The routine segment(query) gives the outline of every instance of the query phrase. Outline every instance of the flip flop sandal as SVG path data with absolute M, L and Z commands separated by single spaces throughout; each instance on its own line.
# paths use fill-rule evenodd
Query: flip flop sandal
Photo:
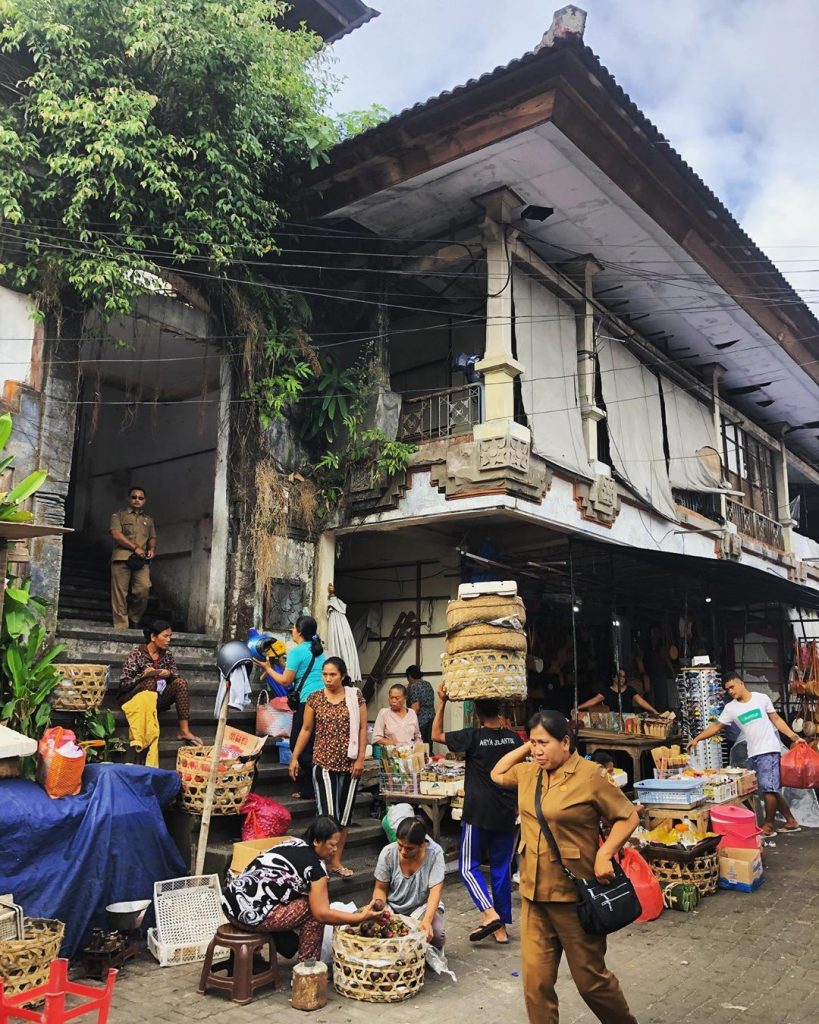
M 339 867 L 341 868 L 332 869 L 330 873 L 345 880 L 353 878 L 355 875 L 354 871 L 345 867 Z
M 504 927 L 504 923 L 500 919 L 496 919 L 469 933 L 469 941 L 474 943 L 482 940 Z
M 802 830 L 801 826 L 798 825 L 794 826 L 787 826 L 784 825 L 776 827 L 779 834 L 788 834 L 801 832 Z

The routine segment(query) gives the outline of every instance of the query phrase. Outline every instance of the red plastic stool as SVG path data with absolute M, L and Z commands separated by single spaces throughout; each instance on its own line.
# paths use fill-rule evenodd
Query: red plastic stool
M 60 1024 L 92 1012 L 98 1012 L 98 1024 L 106 1024 L 117 970 L 109 969 L 104 989 L 73 983 L 67 979 L 68 959 L 58 959 L 51 962 L 48 983 L 9 997 L 4 992 L 4 980 L 0 976 L 0 1024 L 6 1024 L 14 1018 L 41 1024 Z M 78 1006 L 65 1007 L 66 995 L 86 996 L 88 1000 Z M 26 1009 L 23 1005 L 44 1000 L 44 1009 Z

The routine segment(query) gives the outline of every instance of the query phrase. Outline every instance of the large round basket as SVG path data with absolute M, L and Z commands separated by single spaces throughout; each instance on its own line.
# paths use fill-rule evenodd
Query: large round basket
M 61 680 L 52 692 L 51 701 L 54 709 L 60 711 L 82 712 L 99 710 L 105 696 L 109 671 L 109 665 L 89 664 L 58 664 L 53 667 L 60 673 Z
M 47 982 L 51 962 L 58 957 L 64 934 L 64 924 L 57 920 L 41 918 L 25 918 L 23 939 L 8 939 L 0 941 L 0 975 L 4 980 L 4 990 L 7 995 L 16 995 L 28 991 Z
M 446 636 L 446 654 L 451 655 L 467 652 L 492 649 L 497 650 L 515 651 L 527 653 L 527 639 L 525 631 L 479 623 L 464 627 Z
M 484 595 L 471 599 L 456 599 L 449 601 L 446 611 L 447 628 L 452 629 L 453 627 L 475 622 L 484 622 L 500 618 L 517 618 L 523 626 L 526 621 L 525 607 L 521 598 L 516 596 Z
M 204 808 L 204 801 L 210 769 L 213 746 L 192 747 L 187 745 L 178 750 L 176 767 L 181 781 L 181 797 L 183 809 L 194 814 L 201 814 Z M 237 815 L 251 791 L 254 775 L 254 762 L 244 763 L 232 759 L 219 761 L 212 808 L 212 815 Z
M 719 865 L 717 852 L 713 851 L 686 860 L 664 857 L 644 848 L 642 852 L 652 871 L 662 886 L 671 883 L 687 882 L 695 885 L 701 897 L 711 895 L 717 891 L 719 879 Z
M 454 701 L 487 699 L 524 700 L 527 694 L 526 658 L 525 653 L 495 650 L 481 650 L 452 655 L 444 655 L 442 661 L 442 681 L 446 689 L 447 698 Z
M 336 991 L 351 999 L 374 1002 L 399 1002 L 416 995 L 424 984 L 426 941 L 415 920 L 395 915 L 411 929 L 406 936 L 385 939 L 367 938 L 351 932 L 348 925 L 337 927 L 333 934 L 333 980 Z

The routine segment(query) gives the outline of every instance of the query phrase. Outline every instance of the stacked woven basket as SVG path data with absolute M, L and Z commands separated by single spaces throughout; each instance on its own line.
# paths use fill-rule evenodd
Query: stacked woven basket
M 527 689 L 526 657 L 527 640 L 524 628 L 526 617 L 524 603 L 509 584 L 497 584 L 499 593 L 484 593 L 471 597 L 462 596 L 466 588 L 460 588 L 458 599 L 449 602 L 447 609 L 446 652 L 443 656 L 443 682 L 449 699 L 457 701 L 484 699 L 525 700 Z

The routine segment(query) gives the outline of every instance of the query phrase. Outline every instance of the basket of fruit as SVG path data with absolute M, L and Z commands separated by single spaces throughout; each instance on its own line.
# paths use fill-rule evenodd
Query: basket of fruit
M 393 914 L 387 908 L 381 917 L 367 921 L 359 926 L 344 925 L 336 928 L 333 935 L 333 980 L 336 990 L 342 995 L 352 999 L 375 1002 L 399 1002 L 416 995 L 423 986 L 426 948 L 425 936 L 414 919 Z

